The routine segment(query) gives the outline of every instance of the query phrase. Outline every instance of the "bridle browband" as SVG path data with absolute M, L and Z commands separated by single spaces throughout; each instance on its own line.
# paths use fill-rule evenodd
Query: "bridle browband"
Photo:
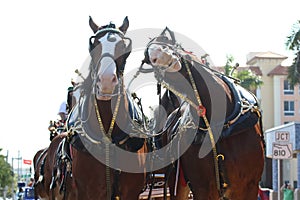
M 94 39 L 98 37 L 100 35 L 107 32 L 120 34 L 122 37 L 123 39 L 124 37 L 124 33 L 120 30 L 116 28 L 114 24 L 110 23 L 109 25 L 103 26 L 104 28 L 99 27 L 101 28 L 95 33 L 95 35 L 90 37 L 89 42 L 89 51 L 91 52 L 95 47 L 92 42 L 92 39 Z

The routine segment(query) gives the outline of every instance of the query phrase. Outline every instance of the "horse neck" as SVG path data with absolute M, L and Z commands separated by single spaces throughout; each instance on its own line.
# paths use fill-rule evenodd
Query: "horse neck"
M 117 98 L 119 97 L 113 97 L 112 99 L 107 101 L 97 100 L 97 105 L 99 113 L 101 117 L 104 128 L 107 133 L 111 124 L 117 101 Z M 114 132 L 116 132 L 116 130 L 119 130 L 119 126 L 124 124 L 126 120 L 128 122 L 127 118 L 128 108 L 128 104 L 127 99 L 124 94 L 120 98 L 120 104 L 117 112 L 115 125 Z
M 161 104 L 164 109 L 167 115 L 167 116 L 177 108 L 180 106 L 180 103 L 176 97 L 171 91 L 167 90 L 162 97 L 160 101 L 160 106 Z
M 215 93 L 220 92 L 225 93 L 225 97 L 227 109 L 227 115 L 229 115 L 233 109 L 233 103 L 231 97 L 231 93 L 229 88 L 223 80 L 212 72 L 200 65 L 197 61 L 192 63 L 188 61 L 186 62 L 182 61 L 182 67 L 179 73 L 166 73 L 166 80 L 169 84 L 180 92 L 187 95 L 187 97 L 191 99 L 194 103 L 198 104 L 195 92 L 193 91 L 191 79 L 189 74 L 185 65 L 187 64 L 191 71 L 192 76 L 195 84 L 197 88 L 197 92 L 200 96 L 201 102 L 206 108 L 207 113 L 207 117 L 210 117 L 211 113 L 211 96 L 210 91 Z M 182 84 L 183 80 L 186 84 Z M 213 89 L 209 89 L 209 87 L 213 87 Z M 191 88 L 188 91 L 187 88 Z
M 195 81 L 198 92 L 204 106 L 207 105 L 208 114 L 211 114 L 210 109 L 214 109 L 212 107 L 211 98 L 224 98 L 224 101 L 222 102 L 226 108 L 226 116 L 229 116 L 232 112 L 234 108 L 234 103 L 232 100 L 232 94 L 229 87 L 228 86 L 222 79 L 213 72 L 208 69 L 204 68 L 203 66 L 199 65 L 200 69 L 196 69 L 194 65 L 191 69 L 192 73 L 195 78 L 193 79 L 199 78 L 199 80 Z
M 97 100 L 97 105 L 100 116 L 102 120 L 103 125 L 106 132 L 108 132 L 113 115 L 114 106 L 113 108 L 112 104 L 112 100 L 105 101 Z

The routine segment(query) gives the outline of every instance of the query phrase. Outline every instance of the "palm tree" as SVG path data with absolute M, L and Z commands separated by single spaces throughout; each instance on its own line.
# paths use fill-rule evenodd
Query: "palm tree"
M 291 32 L 291 33 L 287 38 L 286 45 L 288 49 L 294 51 L 296 56 L 295 57 L 292 65 L 289 67 L 288 72 L 288 77 L 287 77 L 291 85 L 293 86 L 300 83 L 300 20 L 298 20 L 293 26 Z

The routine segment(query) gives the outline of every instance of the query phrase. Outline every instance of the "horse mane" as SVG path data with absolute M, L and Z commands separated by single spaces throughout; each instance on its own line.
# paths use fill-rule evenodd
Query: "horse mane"
M 182 48 L 181 47 L 180 54 L 181 55 L 187 57 L 188 57 L 188 61 L 191 63 L 196 63 L 197 66 L 191 64 L 191 66 L 195 68 L 198 66 L 204 69 L 208 73 L 209 73 L 214 80 L 223 88 L 230 101 L 232 101 L 232 95 L 230 89 L 223 79 L 222 80 L 222 76 L 226 76 L 226 75 L 215 70 L 214 70 L 211 68 L 202 63 L 202 60 L 197 56 L 191 52 L 187 51 Z M 203 76 L 200 74 L 199 72 L 200 76 Z

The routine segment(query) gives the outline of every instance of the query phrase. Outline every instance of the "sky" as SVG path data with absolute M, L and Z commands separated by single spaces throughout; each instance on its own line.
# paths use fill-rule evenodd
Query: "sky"
M 285 46 L 286 38 L 290 33 L 293 24 L 300 19 L 300 0 L 275 1 L 271 0 L 208 0 L 204 1 L 200 0 L 181 1 L 173 0 L 130 1 L 120 0 L 109 1 L 47 0 L 12 0 L 0 2 L 0 51 L 1 55 L 0 62 L 1 75 L 0 82 L 1 91 L 0 104 L 1 116 L 0 146 L 2 155 L 8 153 L 10 162 L 11 157 L 17 157 L 19 152 L 23 159 L 32 159 L 36 151 L 49 145 L 49 133 L 47 129 L 50 120 L 57 120 L 57 112 L 62 101 L 66 99 L 67 89 L 70 85 L 70 79 L 76 78 L 75 69 L 80 69 L 88 57 L 88 39 L 93 34 L 88 24 L 89 16 L 92 16 L 95 22 L 100 25 L 104 25 L 112 21 L 118 26 L 122 23 L 124 16 L 128 16 L 130 24 L 128 31 L 147 28 L 163 29 L 167 26 L 172 30 L 186 36 L 202 47 L 209 55 L 214 65 L 219 66 L 225 65 L 227 55 L 232 55 L 241 66 L 246 66 L 246 55 L 250 52 L 272 51 L 289 57 L 283 65 L 289 65 L 292 59 L 293 53 L 287 50 Z M 139 66 L 142 57 L 130 62 Z

